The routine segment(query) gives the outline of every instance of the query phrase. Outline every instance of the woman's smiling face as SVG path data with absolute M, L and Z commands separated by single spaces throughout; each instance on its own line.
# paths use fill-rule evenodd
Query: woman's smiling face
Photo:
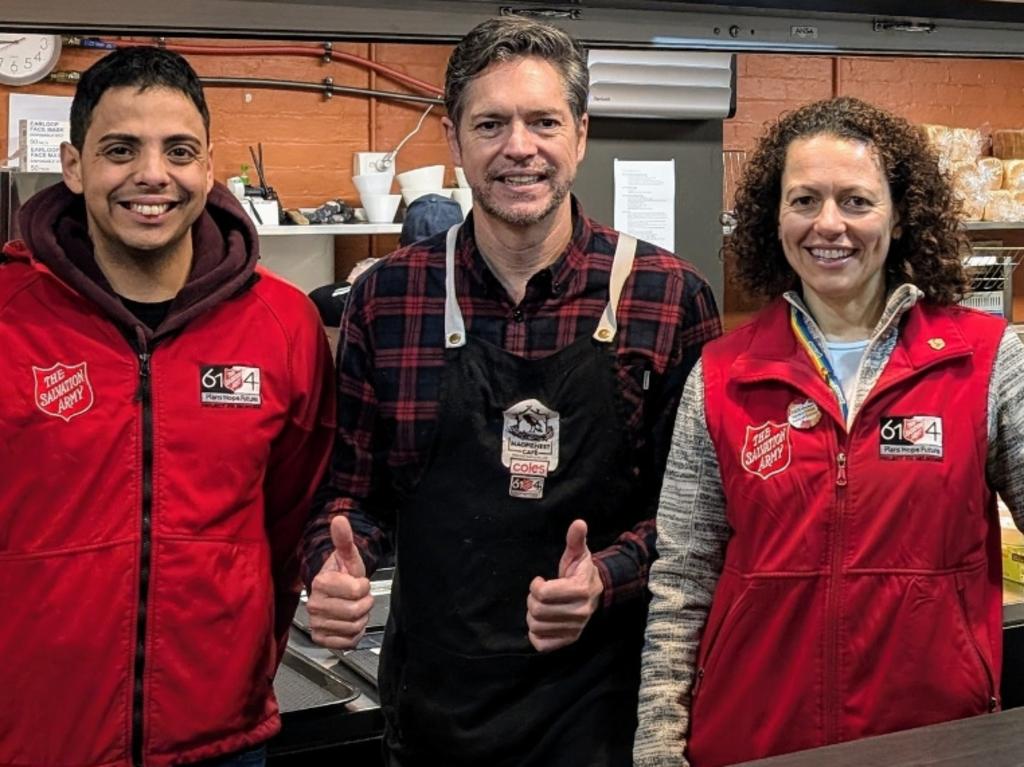
M 899 222 L 889 186 L 876 150 L 871 144 L 827 134 L 795 139 L 788 147 L 781 185 L 778 232 L 786 260 L 800 278 L 805 296 L 829 304 L 883 302 L 885 293 L 885 264 L 891 240 Z

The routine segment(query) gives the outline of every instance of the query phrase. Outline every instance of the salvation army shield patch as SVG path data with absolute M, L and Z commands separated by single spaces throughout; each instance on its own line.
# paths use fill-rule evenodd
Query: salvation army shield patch
M 75 365 L 68 365 L 57 363 L 47 369 L 32 367 L 34 378 L 36 406 L 45 414 L 62 419 L 66 422 L 88 411 L 94 403 L 94 393 L 88 376 L 87 365 L 84 361 Z
M 741 463 L 744 469 L 764 480 L 787 469 L 791 461 L 790 423 L 780 424 L 767 422 L 759 426 L 746 426 L 745 438 L 741 453 Z

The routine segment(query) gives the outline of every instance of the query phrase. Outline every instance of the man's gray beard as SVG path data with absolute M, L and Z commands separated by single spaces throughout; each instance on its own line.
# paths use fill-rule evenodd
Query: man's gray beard
M 554 186 L 553 191 L 549 205 L 538 213 L 516 213 L 500 208 L 492 203 L 490 197 L 482 192 L 480 186 L 471 186 L 474 205 L 479 205 L 484 211 L 506 223 L 517 226 L 527 226 L 535 224 L 545 219 L 561 206 L 572 188 L 573 179 L 569 179 L 562 183 Z

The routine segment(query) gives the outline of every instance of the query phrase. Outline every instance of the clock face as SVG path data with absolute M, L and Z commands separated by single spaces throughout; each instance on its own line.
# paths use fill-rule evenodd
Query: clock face
M 19 32 L 0 32 L 0 83 L 12 85 L 26 85 L 43 79 L 56 65 L 61 53 L 61 39 L 59 35 L 48 35 Z

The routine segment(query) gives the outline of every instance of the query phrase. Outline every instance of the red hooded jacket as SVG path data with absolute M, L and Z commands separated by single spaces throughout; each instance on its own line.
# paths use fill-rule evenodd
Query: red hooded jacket
M 330 353 L 314 307 L 300 291 L 257 266 L 256 234 L 235 200 L 218 184 L 192 231 L 194 254 L 191 276 L 155 332 L 140 324 L 112 292 L 92 257 L 81 199 L 60 185 L 41 192 L 24 207 L 20 221 L 26 241 L 7 244 L 0 270 L 0 707 L 0 764 L 24 767 L 179 764 L 233 752 L 264 741 L 280 728 L 272 683 L 297 598 L 297 548 L 312 492 L 328 458 L 333 433 L 334 405 Z
M 1002 630 L 999 531 L 994 496 L 986 482 L 987 396 L 993 365 L 1006 323 L 970 310 L 916 305 L 905 314 L 897 346 L 848 431 L 837 403 L 790 330 L 788 305 L 780 300 L 755 322 L 705 347 L 703 357 L 707 423 L 721 469 L 729 525 L 734 530 L 699 650 L 692 700 L 688 756 L 693 767 L 723 765 L 982 713 L 998 707 Z

